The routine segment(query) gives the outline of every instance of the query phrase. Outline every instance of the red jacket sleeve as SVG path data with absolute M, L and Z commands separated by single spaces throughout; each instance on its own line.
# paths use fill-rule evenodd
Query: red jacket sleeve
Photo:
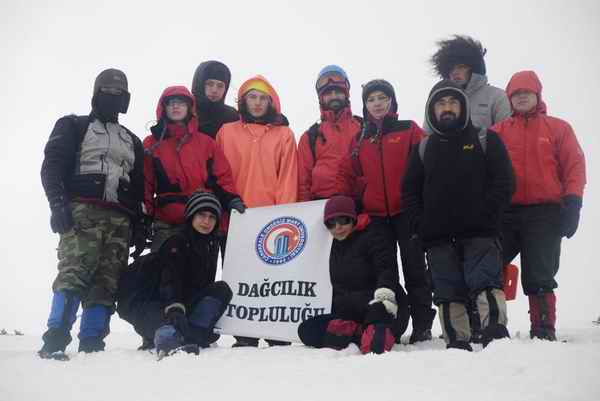
M 293 203 L 297 201 L 298 191 L 298 160 L 297 149 L 293 132 L 289 129 L 288 129 L 282 141 L 282 148 L 279 163 L 279 168 L 277 180 L 276 200 L 276 204 L 280 204 Z
M 298 147 L 298 201 L 301 202 L 312 200 L 311 190 L 312 184 L 312 170 L 315 164 L 309 142 L 307 131 L 301 137 Z
M 583 197 L 584 187 L 586 183 L 586 172 L 585 157 L 572 128 L 569 124 L 565 122 L 561 134 L 558 154 L 560 169 L 559 174 L 563 188 L 563 196 L 571 194 Z

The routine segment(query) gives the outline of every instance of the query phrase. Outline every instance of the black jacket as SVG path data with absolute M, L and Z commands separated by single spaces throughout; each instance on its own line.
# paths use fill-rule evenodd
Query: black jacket
M 391 289 L 396 292 L 396 297 L 399 302 L 404 294 L 399 284 L 398 268 L 396 256 L 391 247 L 387 245 L 386 240 L 380 231 L 368 225 L 368 219 L 367 215 L 361 215 L 354 231 L 344 241 L 333 240 L 330 255 L 330 277 L 333 289 L 333 302 L 332 313 L 340 318 L 362 322 L 365 318 L 369 302 L 373 299 L 374 292 L 377 288 L 384 287 Z
M 466 128 L 454 135 L 430 134 L 422 160 L 417 149 L 412 152 L 403 185 L 403 203 L 413 222 L 413 231 L 421 237 L 425 247 L 456 238 L 499 236 L 500 230 L 500 219 L 502 212 L 509 204 L 513 189 L 513 178 L 510 160 L 506 148 L 495 132 L 487 129 L 487 143 L 485 152 L 478 138 L 479 129 L 468 123 Z
M 71 115 L 60 118 L 55 124 L 44 150 L 45 155 L 41 170 L 41 179 L 47 198 L 51 204 L 60 201 L 65 202 L 69 200 L 76 199 L 98 203 L 103 203 L 105 177 L 100 174 L 77 174 L 76 168 L 81 151 L 82 142 L 86 134 L 88 126 L 96 118 L 93 113 L 88 116 L 79 116 Z M 131 139 L 134 151 L 134 165 L 129 174 L 129 182 L 123 181 L 119 182 L 118 195 L 118 204 L 109 204 L 136 216 L 140 216 L 144 193 L 143 160 L 143 146 L 138 137 L 124 127 Z
M 159 258 L 162 269 L 159 289 L 160 301 L 166 306 L 175 303 L 180 303 L 189 308 L 195 303 L 197 297 L 203 289 L 215 282 L 219 246 L 217 237 L 213 234 L 205 235 L 195 232 L 189 223 L 186 223 L 180 234 L 170 237 L 161 247 L 159 251 Z
M 238 111 L 233 107 L 220 103 L 213 103 L 199 102 L 197 108 L 196 108 L 198 120 L 198 130 L 214 139 L 222 125 L 226 123 L 237 121 L 240 119 Z

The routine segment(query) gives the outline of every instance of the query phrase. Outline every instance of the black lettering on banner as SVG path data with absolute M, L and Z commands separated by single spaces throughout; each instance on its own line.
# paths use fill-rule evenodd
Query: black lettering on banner
M 250 287 L 249 286 L 247 283 L 239 282 L 238 285 L 238 296 L 247 296 L 249 292 Z

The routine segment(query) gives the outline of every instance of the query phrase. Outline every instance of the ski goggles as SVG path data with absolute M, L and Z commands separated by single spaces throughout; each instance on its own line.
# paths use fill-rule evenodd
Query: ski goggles
M 335 224 L 343 225 L 347 225 L 353 222 L 353 218 L 349 216 L 338 216 L 333 218 L 332 218 L 325 221 L 325 225 L 328 229 L 332 229 L 337 225 Z
M 336 73 L 332 73 L 330 74 L 326 74 L 322 76 L 317 80 L 316 84 L 316 88 L 317 92 L 320 92 L 328 86 L 332 85 L 334 86 L 343 87 L 347 89 L 347 82 L 346 78 Z
M 122 95 L 124 92 L 122 89 L 113 87 L 100 87 L 99 91 L 102 93 L 111 95 L 118 96 Z

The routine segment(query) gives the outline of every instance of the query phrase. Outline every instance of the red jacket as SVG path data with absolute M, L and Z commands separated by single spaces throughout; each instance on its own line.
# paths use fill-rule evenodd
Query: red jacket
M 389 115 L 384 118 L 380 136 L 373 123 L 369 123 L 369 132 L 363 140 L 359 141 L 359 135 L 355 136 L 351 145 L 351 150 L 359 146 L 358 158 L 354 161 L 351 152 L 347 154 L 342 162 L 337 178 L 337 193 L 355 197 L 361 201 L 365 212 L 375 216 L 394 216 L 402 211 L 401 202 L 401 189 L 409 158 L 411 148 L 419 143 L 423 136 L 423 132 L 414 121 L 406 121 L 398 120 L 396 115 Z
M 298 147 L 298 201 L 309 201 L 315 199 L 329 198 L 336 193 L 336 178 L 342 159 L 348 152 L 352 139 L 361 131 L 361 124 L 352 114 L 350 107 L 346 107 L 336 116 L 332 110 L 321 110 L 321 123 L 313 125 L 300 139 Z M 311 137 L 314 137 L 314 148 L 311 149 Z M 313 149 L 316 159 L 313 156 Z
M 526 89 L 538 94 L 538 107 L 527 115 L 519 114 L 514 111 L 512 117 L 495 125 L 491 129 L 497 132 L 507 147 L 516 177 L 516 190 L 512 198 L 512 204 L 526 205 L 544 203 L 559 203 L 562 197 L 570 194 L 582 197 L 586 181 L 585 158 L 572 128 L 566 121 L 546 115 L 546 106 L 542 100 L 542 85 L 534 71 L 521 71 L 512 77 L 506 89 L 509 99 L 518 89 Z
M 188 89 L 182 86 L 173 86 L 166 89 L 161 96 L 157 105 L 156 116 L 159 121 L 164 121 L 164 130 L 161 123 L 152 128 L 152 135 L 147 136 L 143 142 L 145 151 L 144 164 L 145 188 L 144 202 L 147 214 L 161 221 L 171 224 L 180 224 L 184 222 L 184 211 L 187 198 L 195 191 L 201 189 L 214 192 L 226 210 L 230 200 L 236 197 L 230 166 L 223 153 L 212 138 L 197 131 L 197 121 L 195 115 L 194 99 Z M 178 95 L 188 97 L 192 103 L 192 117 L 185 126 L 167 123 L 164 117 L 163 98 Z M 217 185 L 206 185 L 209 178 L 209 165 L 211 165 L 213 179 Z

